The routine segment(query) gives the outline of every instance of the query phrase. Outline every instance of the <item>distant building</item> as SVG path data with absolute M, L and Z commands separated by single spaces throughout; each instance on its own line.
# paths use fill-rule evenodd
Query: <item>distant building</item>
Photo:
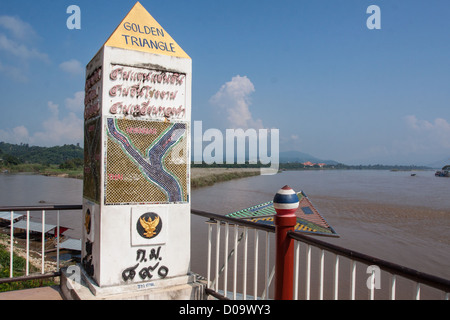
M 309 161 L 302 163 L 304 166 L 309 166 L 311 167 L 316 165 L 320 167 L 321 168 L 325 166 L 327 164 L 323 163 L 313 163 Z

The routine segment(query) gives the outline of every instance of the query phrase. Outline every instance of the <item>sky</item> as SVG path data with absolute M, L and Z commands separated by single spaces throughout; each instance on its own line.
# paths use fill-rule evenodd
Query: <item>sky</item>
M 193 71 L 192 104 L 192 121 L 202 121 L 202 128 L 279 129 L 279 151 L 301 151 L 322 159 L 329 159 L 348 164 L 426 164 L 450 160 L 450 0 L 283 0 L 279 1 L 255 0 L 224 1 L 198 0 L 141 0 L 140 2 L 192 59 Z M 83 126 L 85 67 L 134 5 L 136 0 L 57 1 L 47 0 L 32 1 L 17 0 L 2 3 L 0 10 L 0 141 L 43 146 L 83 143 Z M 80 7 L 80 29 L 68 29 L 67 22 L 73 13 L 66 10 L 71 4 Z M 372 5 L 379 7 L 378 13 L 367 9 Z

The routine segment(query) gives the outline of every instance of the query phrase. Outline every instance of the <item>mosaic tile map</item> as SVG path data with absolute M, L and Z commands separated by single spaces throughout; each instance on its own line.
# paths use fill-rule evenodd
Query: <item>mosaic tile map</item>
M 178 122 L 174 123 L 162 121 L 142 121 L 144 120 L 107 118 L 105 127 L 107 138 L 106 145 L 105 204 L 133 204 L 156 203 L 183 203 L 188 202 L 188 191 L 187 138 L 187 124 Z

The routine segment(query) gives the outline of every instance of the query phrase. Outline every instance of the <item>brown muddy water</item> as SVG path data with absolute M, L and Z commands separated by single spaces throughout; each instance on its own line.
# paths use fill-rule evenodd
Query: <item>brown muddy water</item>
M 258 176 L 220 183 L 210 187 L 196 189 L 191 192 L 192 208 L 220 214 L 226 214 L 271 200 L 278 189 L 287 184 L 297 191 L 303 190 L 326 220 L 332 225 L 340 237 L 319 239 L 340 246 L 443 278 L 450 279 L 450 178 L 436 178 L 433 171 L 417 171 L 413 177 L 410 172 L 399 172 L 367 170 L 315 170 L 285 172 L 272 176 Z M 31 175 L 0 175 L 0 206 L 52 204 L 81 204 L 82 180 Z M 192 270 L 206 276 L 207 236 L 206 219 L 192 215 L 191 232 Z M 81 214 L 76 212 L 61 212 L 61 226 L 72 228 L 64 233 L 71 238 L 81 238 Z M 339 298 L 348 299 L 350 262 L 341 259 L 339 269 Z M 334 275 L 334 254 L 325 254 L 325 298 L 331 299 Z M 300 280 L 299 298 L 304 298 L 304 249 L 301 245 Z M 406 282 L 405 288 L 397 289 L 397 297 L 407 299 L 413 295 L 414 285 Z M 311 299 L 318 299 L 317 276 L 313 275 L 311 286 Z M 364 283 L 368 276 L 364 266 L 358 266 L 357 276 Z M 357 288 L 357 299 L 367 299 L 367 288 Z M 313 249 L 312 269 L 318 270 L 318 253 Z M 389 287 L 389 275 L 382 275 L 381 287 Z M 249 265 L 248 294 L 252 289 L 252 267 Z M 57 220 L 49 212 L 46 223 L 53 223 Z M 260 235 L 260 251 L 264 248 L 265 236 Z M 264 284 L 262 280 L 258 285 L 258 295 L 262 293 Z M 33 215 L 32 220 L 40 221 L 40 214 Z M 422 288 L 421 296 L 427 298 L 427 290 Z M 259 268 L 264 275 L 264 263 L 260 262 Z M 249 234 L 249 245 L 253 243 L 253 234 Z M 434 298 L 439 297 L 432 292 L 429 297 Z M 240 258 L 243 252 L 240 248 L 238 254 Z M 272 240 L 270 251 L 274 252 Z M 383 293 L 382 298 L 389 298 Z M 231 229 L 230 238 L 234 235 Z

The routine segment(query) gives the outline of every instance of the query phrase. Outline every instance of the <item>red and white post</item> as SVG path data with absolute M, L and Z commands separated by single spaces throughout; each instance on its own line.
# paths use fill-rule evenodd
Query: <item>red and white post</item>
M 299 200 L 295 191 L 288 186 L 285 186 L 278 191 L 273 200 L 274 206 L 277 213 L 274 220 L 276 231 L 276 251 L 275 274 L 275 300 L 293 300 L 293 295 L 294 248 L 294 240 L 287 236 L 288 231 L 293 231 L 296 224 L 296 217 L 295 213 L 299 205 Z

